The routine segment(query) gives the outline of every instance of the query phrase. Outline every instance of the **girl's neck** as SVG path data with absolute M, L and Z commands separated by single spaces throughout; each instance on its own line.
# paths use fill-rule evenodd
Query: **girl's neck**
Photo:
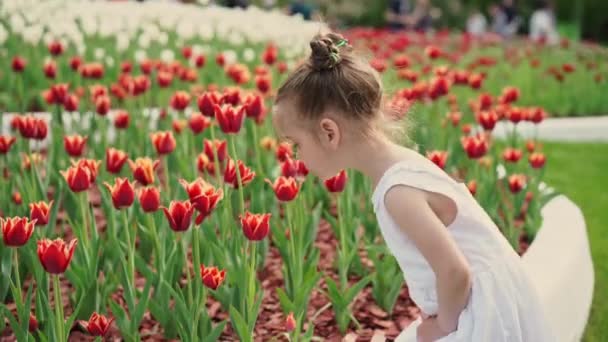
M 394 164 L 400 161 L 406 160 L 410 158 L 416 158 L 416 152 L 412 150 L 397 144 L 391 141 L 384 135 L 380 135 L 366 139 L 361 139 L 359 143 L 351 145 L 348 154 L 348 167 L 359 171 L 371 179 L 373 186 L 376 185 L 386 170 Z

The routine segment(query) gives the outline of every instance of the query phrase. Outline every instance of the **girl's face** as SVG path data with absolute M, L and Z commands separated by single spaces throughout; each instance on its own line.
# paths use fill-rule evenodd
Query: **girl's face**
M 327 141 L 323 135 L 324 133 L 322 127 L 318 127 L 319 133 L 315 132 L 315 126 L 307 126 L 302 124 L 294 113 L 290 111 L 294 106 L 282 105 L 275 105 L 275 112 L 273 116 L 273 122 L 275 129 L 279 134 L 279 138 L 292 144 L 295 159 L 302 160 L 310 171 L 318 177 L 324 180 L 334 176 L 342 169 L 338 166 L 336 149 L 337 145 Z

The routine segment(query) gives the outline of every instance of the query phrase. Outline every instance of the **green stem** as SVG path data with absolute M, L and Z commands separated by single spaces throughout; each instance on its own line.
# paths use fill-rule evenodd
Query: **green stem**
M 82 233 L 85 247 L 85 253 L 87 253 L 86 250 L 88 250 L 90 246 L 89 240 L 88 227 L 88 212 L 87 208 L 89 204 L 87 191 L 83 191 L 81 197 L 82 195 L 81 204 L 81 212 L 83 223 L 83 228 L 84 228 Z
M 55 308 L 56 321 L 56 325 L 57 341 L 66 341 L 64 329 L 63 307 L 62 303 L 60 286 L 59 275 L 53 275 L 54 288 Z
M 242 177 L 241 179 L 240 169 L 238 165 L 238 159 L 236 151 L 236 142 L 235 144 L 236 137 L 234 136 L 230 136 L 230 143 L 234 160 L 235 167 L 237 176 L 238 187 L 239 199 L 240 203 L 239 213 L 243 213 L 244 212 L 245 204 L 243 190 Z
M 123 212 L 124 228 L 126 234 L 127 242 L 127 251 L 129 262 L 128 260 L 129 273 L 128 277 L 129 277 L 130 288 L 133 289 L 135 285 L 135 275 L 134 256 L 135 236 L 133 236 L 133 240 L 131 240 L 131 235 L 128 216 L 128 211 L 126 208 L 121 211 Z
M 222 183 L 221 184 L 220 171 L 220 163 L 218 159 L 217 149 L 215 147 L 215 125 L 212 124 L 210 128 L 211 140 L 212 146 L 213 160 L 215 172 L 215 176 L 217 180 L 217 186 L 219 187 Z
M 291 249 L 291 265 L 289 265 L 289 269 L 293 270 L 293 279 L 291 279 L 292 288 L 290 293 L 292 297 L 291 300 L 295 300 L 295 293 L 296 289 L 299 284 L 299 278 L 298 280 L 299 270 L 296 265 L 297 257 L 297 253 L 294 240 L 295 236 L 293 224 L 290 213 L 289 206 L 286 202 L 284 205 L 285 214 L 287 221 L 289 232 L 289 241 Z
M 168 156 L 161 156 L 161 160 L 163 165 L 163 169 L 165 177 L 165 184 L 168 196 L 168 198 L 172 198 L 171 195 L 170 178 L 169 173 L 169 169 Z
M 339 236 L 340 245 L 339 258 L 340 259 L 344 258 L 344 253 L 347 253 L 347 248 L 345 240 L 345 234 L 342 217 L 341 208 L 342 210 L 341 196 L 338 195 L 336 205 L 337 205 Z M 346 261 L 343 265 L 344 260 L 339 260 L 339 271 L 341 286 L 347 286 L 347 277 L 349 265 Z
M 18 250 L 16 247 L 14 250 L 14 264 L 16 283 L 17 292 L 18 298 L 19 303 L 23 300 L 22 294 L 21 279 L 20 281 L 19 263 Z M 16 298 L 15 301 L 17 302 Z
M 195 275 L 195 286 L 196 291 L 195 292 L 198 298 L 202 284 L 202 280 L 200 274 L 200 265 L 201 265 L 199 240 L 200 234 L 199 235 L 200 226 L 198 227 L 194 227 L 192 232 L 193 246 L 192 245 L 193 253 L 193 261 L 194 269 L 193 271 Z M 198 306 L 198 300 L 197 303 Z
M 256 249 L 255 242 L 249 241 L 250 257 L 250 274 L 248 287 L 248 291 L 249 305 L 247 315 L 249 316 L 252 312 L 252 310 L 255 304 L 255 290 L 256 268 Z
M 147 215 L 149 223 L 149 227 L 152 231 L 155 245 L 156 253 L 157 270 L 160 276 L 162 277 L 164 266 L 163 262 L 164 260 L 163 253 L 158 235 L 156 228 L 155 219 L 152 212 Z
M 187 246 L 185 244 L 184 239 L 185 241 L 184 236 L 185 232 L 180 234 L 181 236 L 180 241 L 182 249 L 184 256 L 185 265 L 187 282 L 186 281 L 186 286 L 188 289 L 188 303 L 192 305 L 193 303 L 193 298 L 191 277 L 188 262 Z

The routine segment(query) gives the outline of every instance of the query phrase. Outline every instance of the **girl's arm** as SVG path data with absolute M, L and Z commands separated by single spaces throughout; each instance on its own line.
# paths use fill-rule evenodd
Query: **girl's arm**
M 411 239 L 430 265 L 435 274 L 438 300 L 438 307 L 437 320 L 440 328 L 447 334 L 457 329 L 459 315 L 466 306 L 469 298 L 471 287 L 471 272 L 467 261 L 448 232 L 446 227 L 437 216 L 429 205 L 427 193 L 419 189 L 403 185 L 397 185 L 388 190 L 385 196 L 385 204 L 388 211 L 394 221 L 407 236 Z

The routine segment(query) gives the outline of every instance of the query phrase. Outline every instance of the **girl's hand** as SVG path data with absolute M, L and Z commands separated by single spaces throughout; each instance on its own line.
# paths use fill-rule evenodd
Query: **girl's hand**
M 439 339 L 448 335 L 449 333 L 445 332 L 441 329 L 437 320 L 436 316 L 431 316 L 431 317 L 424 319 L 422 323 L 418 326 L 417 331 L 417 342 L 430 342 L 435 341 Z

